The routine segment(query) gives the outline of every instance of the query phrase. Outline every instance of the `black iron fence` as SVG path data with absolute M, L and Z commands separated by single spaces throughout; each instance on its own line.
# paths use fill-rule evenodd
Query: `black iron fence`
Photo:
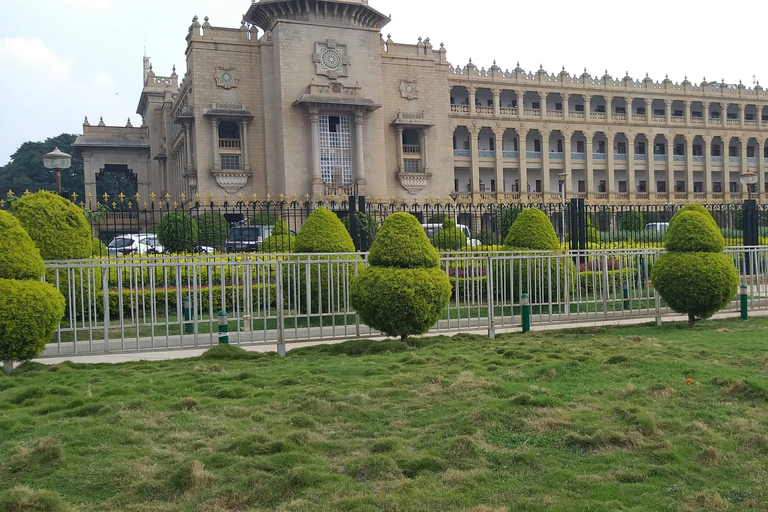
M 116 256 L 157 252 L 174 253 L 290 252 L 294 249 L 295 237 L 310 214 L 318 207 L 328 208 L 339 216 L 360 251 L 367 252 L 385 218 L 396 212 L 408 212 L 418 219 L 435 245 L 443 249 L 485 250 L 492 246 L 503 246 L 509 230 L 521 211 L 535 206 L 548 217 L 563 245 L 573 250 L 596 248 L 630 248 L 661 244 L 670 219 L 682 205 L 588 205 L 581 199 L 574 199 L 565 204 L 476 204 L 464 202 L 437 203 L 433 202 L 370 202 L 364 197 L 350 196 L 347 200 L 335 202 L 293 201 L 175 204 L 168 202 L 147 205 L 143 210 L 115 211 L 102 206 L 98 211 L 86 211 L 94 233 L 105 245 L 96 255 Z M 743 203 L 703 205 L 709 210 L 730 246 L 768 245 L 768 206 L 748 201 Z M 456 229 L 447 230 L 438 236 L 444 223 L 448 218 L 456 224 Z

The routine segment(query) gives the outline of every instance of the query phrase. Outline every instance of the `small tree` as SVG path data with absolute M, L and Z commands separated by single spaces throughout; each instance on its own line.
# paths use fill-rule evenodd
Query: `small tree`
M 709 318 L 716 312 L 724 308 L 735 297 L 739 282 L 739 274 L 732 262 L 724 252 L 724 240 L 713 219 L 696 208 L 678 212 L 673 218 L 665 237 L 665 246 L 668 252 L 660 256 L 651 270 L 651 277 L 654 287 L 672 310 L 682 314 L 688 314 L 688 326 L 692 328 L 697 320 Z
M 44 271 L 44 264 L 39 252 L 32 240 L 17 220 L 8 212 L 0 211 L 0 360 L 4 361 L 4 370 L 10 374 L 14 361 L 25 361 L 38 357 L 52 337 L 64 313 L 65 307 L 64 297 L 53 285 L 40 281 Z
M 642 214 L 638 211 L 634 210 L 630 210 L 622 213 L 619 225 L 620 230 L 634 233 L 638 233 L 642 231 L 644 227 L 644 220 Z
M 448 277 L 439 267 L 437 251 L 431 244 L 419 222 L 414 216 L 404 212 L 398 212 L 387 218 L 371 248 L 368 259 L 370 266 L 352 279 L 350 290 L 350 303 L 367 325 L 390 336 L 399 336 L 404 343 L 409 336 L 426 333 L 440 318 L 451 297 L 451 285 Z
M 218 247 L 224 246 L 229 232 L 229 223 L 223 215 L 215 211 L 209 211 L 197 216 L 196 220 L 199 232 L 198 239 L 198 244 L 203 246 Z
M 172 253 L 178 253 L 191 252 L 193 248 L 198 242 L 198 222 L 183 211 L 175 211 L 165 213 L 157 227 L 158 240 L 167 252 Z
M 453 219 L 448 218 L 444 221 L 441 229 L 434 235 L 433 245 L 439 249 L 458 250 L 466 246 L 467 242 L 466 236 L 456 225 Z
M 261 210 L 250 218 L 250 225 L 257 226 L 262 225 L 266 226 L 270 226 L 275 225 L 278 219 L 268 211 Z
M 262 253 L 290 253 L 295 245 L 295 237 L 292 236 L 286 223 L 282 220 L 278 220 L 271 232 L 270 236 L 263 240 L 259 250 Z

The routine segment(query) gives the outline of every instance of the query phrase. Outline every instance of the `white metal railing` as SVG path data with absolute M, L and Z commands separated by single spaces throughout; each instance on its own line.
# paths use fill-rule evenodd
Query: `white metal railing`
M 380 334 L 363 324 L 349 304 L 350 279 L 367 266 L 367 254 L 347 254 L 265 255 L 246 254 L 185 257 L 130 257 L 87 261 L 47 262 L 49 280 L 67 297 L 67 314 L 43 356 L 103 353 L 113 351 L 146 351 L 213 346 L 218 343 L 217 328 L 219 310 L 227 311 L 231 344 L 280 344 L 297 341 L 343 339 L 372 336 Z M 434 332 L 457 332 L 461 330 L 512 328 L 520 324 L 520 303 L 523 292 L 530 296 L 534 325 L 663 316 L 671 314 L 661 303 L 650 282 L 650 269 L 664 249 L 647 248 L 545 253 L 527 252 L 442 252 L 439 265 L 452 282 L 453 296 Z M 730 247 L 726 251 L 748 286 L 751 309 L 768 309 L 768 247 Z M 727 309 L 736 311 L 734 302 Z

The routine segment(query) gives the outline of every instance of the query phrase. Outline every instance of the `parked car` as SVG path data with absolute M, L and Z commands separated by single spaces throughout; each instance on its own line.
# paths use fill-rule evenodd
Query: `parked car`
M 117 235 L 107 246 L 108 255 L 113 256 L 123 256 L 137 254 L 141 255 L 152 254 L 160 254 L 164 252 L 164 248 L 159 242 L 156 234 L 125 234 L 121 235 Z
M 457 224 L 457 228 L 459 228 L 466 237 L 467 241 L 467 246 L 472 247 L 478 246 L 482 245 L 480 241 L 476 239 L 472 238 L 471 232 L 467 225 Z M 435 224 L 421 224 L 431 242 L 434 242 L 434 237 L 437 233 L 442 227 L 442 224 L 433 223 Z
M 230 229 L 225 245 L 225 250 L 227 253 L 240 252 L 257 252 L 263 240 L 271 235 L 272 226 L 266 225 L 258 225 L 256 226 L 248 226 L 234 227 Z

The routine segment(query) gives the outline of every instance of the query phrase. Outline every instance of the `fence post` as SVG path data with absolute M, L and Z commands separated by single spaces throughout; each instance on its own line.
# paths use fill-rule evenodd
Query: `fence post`
M 104 349 L 105 352 L 109 352 L 109 333 L 110 313 L 109 309 L 110 305 L 109 296 L 109 281 L 110 267 L 106 264 L 103 268 L 102 281 L 103 303 L 104 324 L 103 327 Z M 119 268 L 115 267 L 117 272 L 119 272 Z
M 758 220 L 758 216 L 756 200 L 750 199 L 744 201 L 743 208 L 743 242 L 744 246 L 751 247 L 759 245 Z M 745 265 L 744 269 L 746 275 L 753 275 L 753 270 L 752 253 L 749 249 L 745 251 L 744 258 Z
M 656 318 L 656 323 L 657 327 L 662 325 L 661 306 L 661 298 L 657 291 L 654 289 L 655 300 Z
M 279 260 L 277 264 L 276 281 L 277 309 L 278 316 L 277 321 L 278 338 L 277 343 L 277 351 L 280 357 L 285 357 L 286 355 L 285 337 L 284 328 L 284 318 L 283 279 L 283 262 Z
M 521 304 L 522 326 L 522 331 L 524 335 L 530 331 L 531 311 L 530 300 L 528 294 L 524 293 L 521 297 Z
M 360 252 L 368 252 L 369 246 L 368 235 L 367 231 L 368 225 L 368 220 L 366 200 L 365 196 L 358 196 L 358 211 L 363 215 L 364 221 L 364 226 L 360 226 L 359 232 L 360 246 Z
M 489 339 L 496 339 L 495 326 L 495 315 L 494 306 L 493 285 L 492 258 L 489 254 L 487 258 L 486 279 L 486 284 L 487 302 L 489 322 L 488 335 Z
M 358 227 L 357 204 L 355 196 L 350 195 L 348 198 L 348 216 L 349 214 L 348 222 L 350 233 L 350 235 L 357 250 L 361 250 L 360 241 L 358 238 Z

